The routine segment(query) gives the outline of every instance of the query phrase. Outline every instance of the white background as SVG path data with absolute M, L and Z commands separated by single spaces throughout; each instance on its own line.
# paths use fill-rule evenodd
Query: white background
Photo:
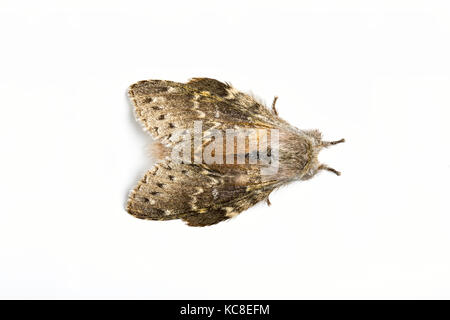
M 448 1 L 175 1 L 0 1 L 0 136 L 1 150 L 0 183 L 0 298 L 250 298 L 307 298 L 450 298 L 450 219 L 449 215 L 450 159 L 449 145 L 450 87 L 450 6 Z M 152 163 L 145 150 L 150 139 L 135 122 L 126 94 L 127 86 L 142 79 L 165 79 L 183 82 L 194 76 L 206 76 L 229 82 L 242 91 L 251 91 L 268 103 L 279 94 L 278 112 L 298 128 L 319 128 L 327 140 L 345 137 L 348 142 L 323 152 L 320 159 L 344 173 L 340 177 L 324 172 L 310 181 L 292 184 L 270 195 L 273 206 L 258 205 L 230 221 L 206 228 L 189 228 L 180 221 L 163 222 L 141 221 L 126 214 L 124 207 L 128 192 Z

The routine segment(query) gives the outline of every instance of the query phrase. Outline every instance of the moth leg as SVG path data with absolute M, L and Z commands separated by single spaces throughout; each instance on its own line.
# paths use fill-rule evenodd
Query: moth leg
M 268 206 L 271 206 L 271 203 L 268 196 L 266 200 Z
M 322 141 L 322 143 L 321 143 L 323 147 L 327 147 L 333 145 L 339 144 L 340 143 L 344 143 L 345 141 L 345 139 L 339 139 L 341 140 L 333 141 Z
M 275 96 L 273 100 L 272 106 L 272 110 L 274 114 L 278 116 L 278 112 L 277 111 L 276 106 L 275 106 L 278 99 L 278 96 Z
M 328 165 L 322 164 L 318 167 L 318 170 L 326 170 L 334 173 L 338 176 L 342 175 L 340 174 L 342 173 L 333 168 L 326 166 Z

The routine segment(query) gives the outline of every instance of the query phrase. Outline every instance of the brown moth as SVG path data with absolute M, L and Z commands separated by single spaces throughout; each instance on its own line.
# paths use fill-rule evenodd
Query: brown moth
M 144 176 L 130 194 L 127 205 L 127 211 L 137 218 L 153 220 L 163 220 L 182 219 L 190 226 L 209 226 L 231 218 L 261 201 L 266 201 L 270 206 L 269 195 L 274 189 L 290 182 L 309 179 L 322 170 L 327 170 L 339 175 L 338 171 L 319 162 L 318 155 L 322 149 L 345 141 L 323 141 L 321 133 L 317 130 L 301 130 L 294 127 L 279 117 L 275 105 L 277 97 L 274 99 L 271 110 L 251 96 L 238 91 L 229 84 L 207 78 L 194 78 L 186 83 L 158 80 L 139 81 L 129 87 L 129 96 L 135 108 L 136 117 L 157 142 L 156 148 L 161 158 Z M 187 143 L 188 155 L 181 160 L 173 154 L 180 144 L 179 131 L 186 132 L 194 132 L 194 139 L 190 136 L 183 141 Z M 228 133 L 238 129 L 250 134 L 254 139 L 239 140 L 243 135 L 240 131 L 229 139 Z M 204 161 L 206 153 L 216 161 L 212 162 Z M 195 127 L 201 139 L 195 143 Z M 270 167 L 275 170 L 262 171 Z M 261 161 L 264 157 L 270 161 Z M 223 133 L 225 140 L 220 137 Z

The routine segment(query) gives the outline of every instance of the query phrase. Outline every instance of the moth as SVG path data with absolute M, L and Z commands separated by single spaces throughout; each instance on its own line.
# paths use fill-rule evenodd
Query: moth
M 140 81 L 130 86 L 128 91 L 137 119 L 152 136 L 156 142 L 155 148 L 160 158 L 142 178 L 130 193 L 126 208 L 129 213 L 138 218 L 152 220 L 164 220 L 181 219 L 191 226 L 209 226 L 234 217 L 263 200 L 270 206 L 269 195 L 280 186 L 299 180 L 308 180 L 324 169 L 339 175 L 338 171 L 318 161 L 320 150 L 345 141 L 324 141 L 319 130 L 299 130 L 278 116 L 275 96 L 271 110 L 251 95 L 238 91 L 229 84 L 208 78 L 194 78 L 186 83 L 158 80 Z M 184 144 L 184 157 L 174 156 L 174 150 Z M 207 155 L 215 161 L 205 161 Z

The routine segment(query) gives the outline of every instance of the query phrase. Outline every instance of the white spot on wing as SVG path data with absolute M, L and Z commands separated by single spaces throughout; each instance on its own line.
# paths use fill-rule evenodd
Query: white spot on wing
M 230 218 L 232 218 L 238 215 L 239 213 L 234 211 L 234 208 L 232 207 L 227 207 L 223 208 L 226 210 L 226 216 Z
M 165 101 L 166 100 L 165 97 L 157 96 L 159 97 L 155 97 L 152 99 L 152 103 L 161 103 Z
M 204 112 L 200 110 L 196 110 L 198 114 L 198 117 L 201 118 L 205 118 L 205 113 Z
M 227 94 L 226 99 L 232 99 L 236 96 L 238 95 L 239 91 L 232 87 L 227 89 L 228 95 Z
M 199 105 L 198 98 L 199 100 L 200 96 L 199 94 L 195 94 L 194 97 L 194 107 L 193 105 L 194 109 L 198 109 Z
M 197 191 L 193 194 L 196 195 L 200 194 L 204 192 L 204 189 L 200 187 L 197 187 L 196 189 Z

